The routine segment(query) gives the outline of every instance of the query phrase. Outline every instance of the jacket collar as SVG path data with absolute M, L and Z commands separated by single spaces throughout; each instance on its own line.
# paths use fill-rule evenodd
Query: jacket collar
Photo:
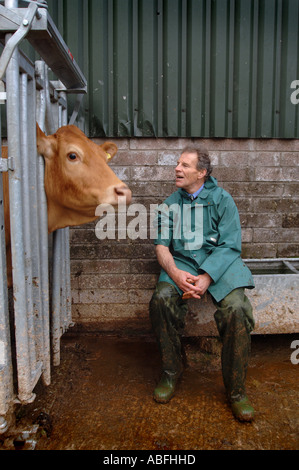
M 201 191 L 196 199 L 196 201 L 199 199 L 206 199 L 212 190 L 218 187 L 217 179 L 211 176 L 210 176 L 206 182 L 205 183 L 204 189 Z M 190 198 L 188 194 L 184 189 L 180 188 L 179 191 L 182 197 L 190 200 Z

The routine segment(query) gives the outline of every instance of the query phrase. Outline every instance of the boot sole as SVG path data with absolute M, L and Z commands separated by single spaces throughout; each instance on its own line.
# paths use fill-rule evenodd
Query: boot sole
M 241 422 L 252 422 L 254 419 L 254 415 L 250 416 L 238 416 L 233 413 L 233 414 L 235 418 L 236 419 Z

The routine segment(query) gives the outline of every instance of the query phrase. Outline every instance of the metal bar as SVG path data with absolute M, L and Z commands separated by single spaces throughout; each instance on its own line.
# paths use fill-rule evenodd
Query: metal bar
M 73 325 L 72 320 L 72 316 L 71 295 L 71 279 L 70 258 L 70 233 L 69 228 L 65 228 L 66 246 L 66 297 L 66 307 L 67 311 L 68 327 Z
M 51 106 L 50 93 L 50 89 L 48 75 L 48 68 L 49 67 L 45 66 L 45 75 L 44 86 L 45 90 L 46 108 L 45 122 L 45 126 L 49 134 L 54 134 L 57 129 L 55 125 L 52 111 Z
M 31 214 L 29 174 L 28 136 L 27 132 L 28 128 L 27 122 L 28 118 L 27 111 L 27 99 L 28 91 L 27 74 L 23 73 L 20 79 L 20 133 L 21 155 L 22 183 L 23 224 L 24 247 L 25 267 L 25 275 L 26 297 L 27 306 L 28 342 L 30 360 L 29 364 L 31 371 L 36 368 L 36 360 L 34 323 L 32 291 L 32 267 L 31 244 Z
M 19 64 L 20 72 L 23 73 L 27 73 L 28 77 L 28 78 L 33 79 L 35 78 L 35 69 L 34 64 L 20 49 L 19 51 Z
M 53 235 L 53 258 L 52 271 L 53 275 L 52 298 L 52 320 L 51 327 L 52 349 L 53 362 L 54 366 L 58 366 L 60 363 L 60 348 L 61 326 L 61 319 L 60 321 L 61 313 L 61 265 L 60 261 L 61 257 L 62 235 L 62 230 L 57 230 Z
M 38 91 L 37 96 L 37 105 L 36 103 L 37 111 L 37 122 L 40 128 L 44 131 L 45 127 L 46 104 L 45 90 L 43 85 L 43 88 Z M 41 80 L 42 84 L 44 84 L 45 76 L 45 62 L 43 61 L 36 61 L 35 64 L 35 68 L 37 77 Z
M 69 125 L 73 125 L 77 119 L 78 115 L 81 105 L 83 97 L 82 93 L 81 95 L 78 95 L 77 98 L 72 115 L 69 122 Z
M 65 305 L 66 311 L 65 313 L 66 317 L 66 329 L 72 325 L 72 321 L 71 298 L 71 283 L 70 254 L 70 240 L 69 229 L 68 227 L 64 229 L 64 233 L 65 241 L 64 239 L 65 247 L 65 276 L 64 280 L 66 303 L 66 307 Z M 63 126 L 67 125 L 68 118 L 66 105 L 63 109 L 62 107 L 61 125 Z M 60 95 L 62 99 L 66 100 L 66 93 L 61 91 Z M 83 95 L 79 95 L 78 97 L 81 103 L 81 101 L 79 97 Z
M 64 260 L 63 251 L 63 237 L 64 233 L 63 230 L 58 230 L 54 233 L 53 240 L 52 271 L 53 272 L 52 283 L 52 322 L 51 326 L 52 348 L 53 362 L 54 366 L 58 366 L 60 363 L 60 338 L 64 328 L 63 320 L 64 316 L 63 295 L 64 287 L 63 283 L 64 281 L 63 264 Z M 56 101 L 51 107 L 51 113 L 53 120 L 56 119 L 57 127 L 60 127 L 62 123 L 62 114 L 61 107 Z M 48 108 L 48 101 L 47 106 Z
M 37 155 L 37 195 L 39 202 L 38 208 L 39 232 L 39 256 L 41 261 L 40 268 L 40 290 L 42 306 L 43 337 L 44 347 L 44 360 L 43 381 L 45 385 L 49 385 L 51 381 L 50 360 L 50 327 L 49 288 L 49 244 L 48 229 L 47 206 L 47 200 L 44 187 L 44 181 L 45 165 L 43 156 Z M 37 92 L 37 121 L 40 128 L 45 132 L 46 109 L 47 103 L 45 85 L 45 72 L 46 64 L 42 61 L 36 61 L 35 66 L 36 72 L 44 87 Z M 35 139 L 36 141 L 36 132 Z
M 20 152 L 20 130 L 19 99 L 20 95 L 19 78 L 18 48 L 13 53 L 6 72 L 7 100 L 7 123 L 8 153 L 9 157 L 13 156 L 15 164 L 15 170 L 9 174 L 11 236 L 14 294 L 15 331 L 16 341 L 16 352 L 18 368 L 18 389 L 19 399 L 24 402 L 32 400 L 32 390 L 30 390 L 31 378 L 30 369 L 27 367 L 30 362 L 28 335 L 25 334 L 28 330 L 26 302 L 23 301 L 26 297 L 25 272 L 24 241 L 23 233 L 21 229 L 23 216 L 22 209 L 21 157 Z M 5 0 L 5 6 L 9 8 L 16 7 L 18 2 L 14 0 Z M 11 37 L 8 35 L 7 40 Z
M 27 10 L 20 26 L 16 32 L 6 41 L 5 47 L 0 59 L 0 80 L 2 79 L 5 73 L 8 64 L 11 58 L 14 51 L 20 42 L 23 40 L 30 30 L 33 19 L 36 14 L 38 6 L 34 3 L 30 3 L 30 4 Z
M 251 259 L 244 259 L 244 262 L 248 263 L 252 263 L 273 264 L 280 263 L 286 261 L 287 261 L 293 264 L 299 263 L 299 258 L 257 258 L 259 259 L 253 258 L 249 258 Z
M 37 191 L 39 200 L 38 211 L 40 239 L 39 248 L 39 255 L 41 260 L 40 271 L 40 288 L 42 304 L 43 337 L 44 345 L 44 353 L 46 358 L 44 365 L 43 382 L 44 380 L 45 385 L 49 385 L 51 380 L 50 377 L 50 326 L 49 322 L 50 312 L 49 304 L 50 300 L 49 293 L 49 245 L 48 228 L 47 205 L 47 201 L 44 186 L 44 178 L 45 166 L 43 157 L 38 154 L 37 161 Z
M 87 83 L 71 52 L 60 34 L 48 12 L 45 8 L 37 9 L 40 5 L 35 2 L 31 2 L 28 8 L 24 9 L 20 8 L 6 14 L 2 8 L 1 14 L 3 19 L 0 25 L 0 33 L 15 33 L 12 38 L 3 58 L 3 65 L 0 69 L 5 74 L 5 65 L 8 61 L 12 49 L 28 34 L 27 39 L 61 81 L 63 82 L 68 90 L 79 93 L 86 93 L 87 89 Z M 34 12 L 33 18 L 31 20 L 31 14 Z M 19 24 L 19 17 L 21 21 Z
M 68 326 L 67 324 L 67 320 L 66 297 L 66 287 L 65 283 L 66 279 L 66 244 L 65 231 L 63 228 L 62 232 L 61 243 L 61 256 L 60 260 L 61 278 L 61 291 L 60 289 L 61 295 L 61 331 L 62 333 L 66 332 Z
M 13 373 L 11 351 L 9 316 L 6 269 L 6 258 L 5 235 L 4 207 L 2 173 L 0 174 L 0 270 L 1 274 L 0 285 L 0 417 L 0 434 L 5 432 L 7 429 L 7 423 L 4 417 L 9 410 L 9 409 L 13 395 Z M 1 124 L 0 126 L 0 134 L 1 132 Z M 0 122 L 1 120 L 1 113 L 0 115 Z
M 39 21 L 41 26 L 36 26 L 41 29 L 36 31 L 35 32 L 34 25 L 28 37 L 28 40 L 49 66 L 51 69 L 64 84 L 68 90 L 86 93 L 87 85 L 86 80 L 70 51 L 68 47 L 63 40 L 51 17 L 45 9 L 40 11 L 42 17 Z M 36 24 L 39 22 L 36 19 Z
M 275 258 L 271 259 L 268 258 L 264 259 L 245 259 L 243 260 L 250 269 L 254 271 L 270 272 L 274 275 L 280 271 L 282 271 L 286 268 L 295 274 L 298 274 L 299 266 L 299 258 Z
M 299 274 L 299 270 L 296 269 L 289 261 L 285 260 L 283 260 L 283 263 L 293 272 L 297 274 Z
M 64 97 L 65 99 L 65 106 L 63 107 L 62 114 L 62 126 L 66 126 L 68 123 L 68 117 L 67 108 L 67 104 L 65 93 L 61 93 L 62 97 Z
M 29 162 L 30 170 L 29 174 L 30 202 L 32 208 L 31 219 L 32 223 L 31 228 L 31 238 L 32 278 L 33 303 L 35 323 L 35 333 L 37 353 L 37 360 L 43 364 L 42 372 L 45 385 L 50 385 L 50 358 L 49 335 L 49 309 L 47 304 L 45 307 L 45 316 L 42 298 L 42 287 L 41 276 L 42 266 L 44 262 L 40 255 L 41 232 L 40 227 L 38 209 L 40 201 L 38 194 L 38 158 L 36 148 L 36 80 L 29 80 L 28 85 L 28 152 L 30 160 Z
M 64 320 L 63 331 L 66 332 L 71 323 L 70 294 L 71 289 L 70 284 L 70 263 L 69 240 L 69 228 L 65 228 L 63 231 L 63 254 L 62 261 L 63 265 L 62 269 L 63 273 L 62 282 L 62 308 Z M 60 126 L 64 126 L 67 125 L 67 110 L 61 104 L 59 107 Z M 66 101 L 66 92 L 60 92 L 60 98 Z M 81 103 L 83 95 L 78 95 L 79 102 Z
M 10 22 L 12 22 L 13 23 L 15 28 L 18 29 L 21 24 L 22 20 L 22 17 L 20 16 L 15 12 L 1 5 L 0 6 L 0 14 L 1 24 L 2 28 L 4 28 L 4 24 L 2 23 L 6 22 L 8 27 L 11 28 Z

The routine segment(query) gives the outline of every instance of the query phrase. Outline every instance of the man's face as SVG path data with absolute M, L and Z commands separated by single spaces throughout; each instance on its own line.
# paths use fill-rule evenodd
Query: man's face
M 204 179 L 206 174 L 206 170 L 198 170 L 197 167 L 198 158 L 196 153 L 183 153 L 178 161 L 177 166 L 175 170 L 176 178 L 176 186 L 183 189 L 191 194 L 197 191 L 204 183 Z

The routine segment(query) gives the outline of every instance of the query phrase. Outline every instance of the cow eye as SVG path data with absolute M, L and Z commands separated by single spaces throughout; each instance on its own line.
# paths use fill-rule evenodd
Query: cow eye
M 75 153 L 71 153 L 68 155 L 68 159 L 73 162 L 77 160 L 78 158 L 76 154 Z

